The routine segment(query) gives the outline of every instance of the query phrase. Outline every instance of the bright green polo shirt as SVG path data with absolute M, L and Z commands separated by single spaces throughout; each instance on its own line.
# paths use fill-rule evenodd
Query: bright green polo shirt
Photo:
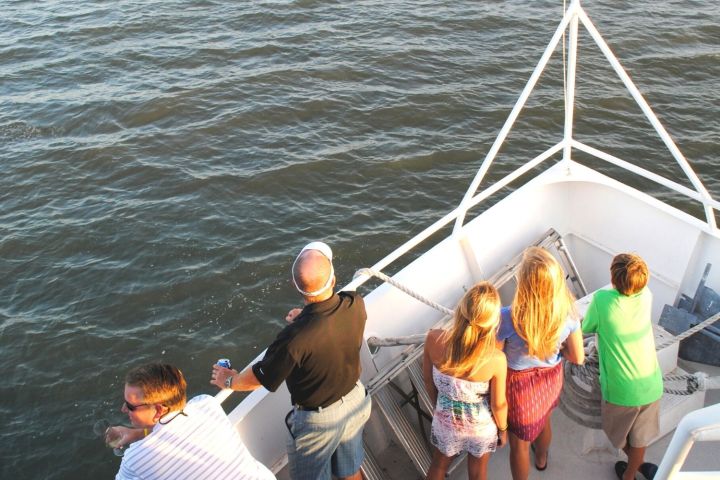
M 595 293 L 582 324 L 583 333 L 597 333 L 597 343 L 599 356 L 600 382 L 603 398 L 608 402 L 623 406 L 639 406 L 651 403 L 659 399 L 663 392 L 662 374 L 657 359 L 651 320 L 652 294 L 647 287 L 638 293 L 629 297 L 620 293 L 615 289 L 600 290 Z

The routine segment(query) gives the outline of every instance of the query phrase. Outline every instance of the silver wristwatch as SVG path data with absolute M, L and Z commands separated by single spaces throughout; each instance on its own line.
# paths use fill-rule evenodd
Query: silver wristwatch
M 227 377 L 224 383 L 225 387 L 229 389 L 233 387 L 232 386 L 233 375 Z

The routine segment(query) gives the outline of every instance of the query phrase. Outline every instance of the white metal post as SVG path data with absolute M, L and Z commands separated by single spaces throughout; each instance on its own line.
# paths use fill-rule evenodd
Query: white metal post
M 569 162 L 571 159 L 573 128 L 573 121 L 577 57 L 578 35 L 578 16 L 576 12 L 572 17 L 569 27 L 569 40 L 568 63 L 566 88 L 565 105 L 564 138 L 563 161 Z
M 711 207 L 720 211 L 720 202 L 713 199 L 707 200 L 697 191 L 687 187 L 626 161 L 577 141 L 573 140 L 572 144 L 574 148 L 594 156 L 609 163 L 616 165 L 628 171 L 655 182 L 700 203 L 707 202 Z
M 576 17 L 580 9 L 579 0 L 573 0 L 541 58 L 507 119 L 485 158 L 479 170 L 470 185 L 458 207 L 460 213 L 456 219 L 452 235 L 458 235 L 463 225 L 468 205 L 502 145 L 529 96 L 540 77 L 545 67 L 569 23 L 571 18 Z
M 652 110 L 642 95 L 623 68 L 586 13 L 579 10 L 580 19 L 596 43 L 641 109 L 695 188 L 703 198 L 703 203 L 707 222 L 713 230 L 717 229 L 714 212 L 709 203 L 712 198 L 687 161 Z

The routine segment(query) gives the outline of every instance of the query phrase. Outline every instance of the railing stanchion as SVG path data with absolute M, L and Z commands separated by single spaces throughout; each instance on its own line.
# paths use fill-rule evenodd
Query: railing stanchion
M 568 62 L 565 102 L 564 137 L 565 146 L 563 152 L 563 160 L 568 163 L 571 159 L 573 131 L 574 108 L 575 90 L 575 84 L 577 60 L 578 30 L 578 14 L 574 13 L 570 22 L 569 28 L 570 32 L 569 39 Z
M 458 207 L 459 212 L 452 234 L 458 234 L 463 225 L 466 212 L 468 208 L 468 204 L 472 198 L 502 145 L 535 86 L 561 38 L 571 19 L 577 17 L 577 13 L 580 8 L 578 0 L 573 0 L 541 58 L 498 135 L 475 176 Z

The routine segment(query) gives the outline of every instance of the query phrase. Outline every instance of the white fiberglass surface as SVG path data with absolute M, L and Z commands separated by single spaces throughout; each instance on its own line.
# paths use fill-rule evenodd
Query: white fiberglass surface
M 564 238 L 589 291 L 607 285 L 609 264 L 613 254 L 632 250 L 645 258 L 653 274 L 650 286 L 655 293 L 654 316 L 656 321 L 664 303 L 674 303 L 679 293 L 692 294 L 707 261 L 717 266 L 710 276 L 707 285 L 720 289 L 720 239 L 704 230 L 702 222 L 614 181 L 574 164 L 572 176 L 564 176 L 558 168 L 554 168 L 522 187 L 468 223 L 464 229 L 477 261 L 481 278 L 487 278 L 505 266 L 507 262 L 551 228 L 557 230 Z M 451 309 L 468 286 L 477 281 L 457 238 L 449 236 L 399 272 L 394 278 Z M 395 336 L 422 333 L 444 315 L 390 286 L 382 285 L 366 295 L 369 319 L 366 335 Z M 289 402 L 286 394 L 257 395 L 250 415 L 238 425 L 245 437 L 255 454 L 268 465 L 282 461 L 285 431 L 282 418 Z M 397 353 L 397 349 L 385 349 L 371 361 L 369 352 L 363 348 L 364 379 L 374 373 L 374 366 L 381 366 Z M 250 423 L 249 418 L 264 418 L 262 425 Z

